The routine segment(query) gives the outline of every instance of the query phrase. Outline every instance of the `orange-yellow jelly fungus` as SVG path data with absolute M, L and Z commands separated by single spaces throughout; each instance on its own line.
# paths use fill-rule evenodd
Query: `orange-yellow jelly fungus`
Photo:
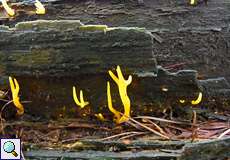
M 90 103 L 86 101 L 85 103 L 83 96 L 83 92 L 84 91 L 80 90 L 80 101 L 78 100 L 76 92 L 76 89 L 73 85 L 73 98 L 75 102 L 79 107 L 80 105 L 80 108 L 83 108 L 89 104 Z
M 11 88 L 13 102 L 15 106 L 17 109 L 17 115 L 22 115 L 24 112 L 24 108 L 22 104 L 20 102 L 19 95 L 18 97 L 19 90 L 20 88 L 18 83 L 16 79 L 14 78 L 13 80 L 12 77 L 9 77 L 10 88 Z
M 200 103 L 202 100 L 202 93 L 200 91 L 198 97 L 196 100 L 191 101 L 192 106 L 193 105 L 196 105 Z
M 8 5 L 6 0 L 1 0 L 2 4 L 2 5 L 6 11 L 9 16 L 14 16 L 15 14 L 15 13 L 14 9 L 10 8 Z
M 36 10 L 36 14 L 45 14 L 46 12 L 46 10 L 42 3 L 38 0 L 35 1 Z
M 115 76 L 113 72 L 109 70 L 109 74 L 112 79 L 114 80 L 118 87 L 121 100 L 124 107 L 124 113 L 120 119 L 120 112 L 116 111 L 112 106 L 112 100 L 110 92 L 110 85 L 108 81 L 107 84 L 107 92 L 108 102 L 108 106 L 111 112 L 114 113 L 116 118 L 117 118 L 116 121 L 118 124 L 128 121 L 130 116 L 130 109 L 131 105 L 130 100 L 127 94 L 127 86 L 131 84 L 132 80 L 132 76 L 130 75 L 129 74 L 128 80 L 125 80 L 123 76 L 121 71 L 120 66 L 117 66 L 116 73 L 117 71 L 117 76 Z

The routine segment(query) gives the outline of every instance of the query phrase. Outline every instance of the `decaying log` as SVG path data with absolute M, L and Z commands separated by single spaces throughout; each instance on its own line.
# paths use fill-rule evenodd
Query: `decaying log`
M 222 160 L 226 158 L 229 158 L 230 154 L 229 145 L 229 138 L 217 140 L 206 140 L 202 142 L 191 143 L 187 142 L 187 144 L 179 142 L 177 148 L 173 149 L 168 146 L 166 143 L 176 145 L 177 142 L 150 142 L 145 141 L 141 142 L 136 142 L 135 141 L 136 145 L 132 146 L 134 144 L 127 145 L 123 145 L 119 142 L 109 142 L 103 143 L 99 142 L 95 143 L 95 141 L 87 141 L 88 146 L 94 150 L 87 151 L 83 151 L 73 152 L 74 149 L 72 147 L 72 152 L 68 151 L 56 150 L 45 150 L 29 151 L 25 152 L 25 156 L 30 159 L 41 158 L 51 159 L 54 158 L 64 158 L 77 159 L 75 158 L 83 159 L 98 158 L 129 159 L 157 159 L 155 160 L 161 159 L 170 160 L 174 159 L 181 160 L 190 160 L 194 159 L 207 160 L 213 159 Z M 78 146 L 87 147 L 85 143 L 78 142 Z M 92 148 L 95 144 L 99 144 L 103 147 Z M 118 150 L 123 148 L 130 149 L 124 151 Z M 129 150 L 131 150 L 136 148 L 135 153 Z M 102 149 L 107 148 L 107 151 Z M 163 144 L 159 146 L 160 143 Z M 81 149 L 77 148 L 76 150 Z
M 138 160 L 144 159 L 149 160 L 158 160 L 162 159 L 169 160 L 177 160 L 175 159 L 179 156 L 178 155 L 177 153 L 166 153 L 162 152 L 146 151 L 141 151 L 134 154 L 133 152 L 109 152 L 93 151 L 89 151 L 73 152 L 53 151 L 42 150 L 38 151 L 33 151 L 27 152 L 26 151 L 25 156 L 32 160 L 41 158 L 42 159 L 51 160 L 59 158 L 63 158 L 63 157 L 71 160 L 78 159 L 84 159 L 82 160 L 89 159 L 111 159 L 118 160 L 122 159 L 133 160 L 133 159 Z
M 183 149 L 182 156 L 178 159 L 185 160 L 191 160 L 195 159 L 204 160 L 214 159 L 221 160 L 227 158 L 227 160 L 230 156 L 230 138 L 224 138 L 226 139 L 215 140 L 211 140 L 203 142 L 193 144 L 187 144 Z
M 24 98 L 34 103 L 28 104 L 28 113 L 42 116 L 46 113 L 55 117 L 61 114 L 70 113 L 74 114 L 75 112 L 71 91 L 73 85 L 77 84 L 79 88 L 85 90 L 85 94 L 91 105 L 93 113 L 104 112 L 108 112 L 106 90 L 106 83 L 110 78 L 107 71 L 116 67 L 116 65 L 121 65 L 123 73 L 126 75 L 130 74 L 134 76 L 133 83 L 129 89 L 129 93 L 132 103 L 134 114 L 143 112 L 142 105 L 145 109 L 145 113 L 152 114 L 155 110 L 161 112 L 166 108 L 171 108 L 174 104 L 178 105 L 179 99 L 183 98 L 188 102 L 196 98 L 199 92 L 206 94 L 206 90 L 201 86 L 206 84 L 201 83 L 197 80 L 198 72 L 191 70 L 182 70 L 172 74 L 162 67 L 157 66 L 155 57 L 152 53 L 153 46 L 153 35 L 147 30 L 140 28 L 127 28 L 123 27 L 107 28 L 104 26 L 90 26 L 84 25 L 78 20 L 49 21 L 44 20 L 36 21 L 18 23 L 13 29 L 5 26 L 1 26 L 0 36 L 5 38 L 0 40 L 1 70 L 2 76 L 1 81 L 7 83 L 7 79 L 3 78 L 10 75 L 18 77 L 22 86 L 22 91 Z M 113 91 L 114 98 L 120 109 L 122 108 L 117 90 Z M 220 89 L 230 89 L 227 84 Z M 44 113 L 41 106 L 53 106 L 44 108 Z M 112 85 L 113 89 L 116 86 Z M 220 98 L 222 96 L 216 95 Z
M 147 107 L 146 113 L 152 114 L 152 108 L 161 111 L 165 108 L 169 108 L 173 106 L 180 106 L 179 99 L 185 99 L 188 104 L 197 97 L 198 92 L 202 91 L 204 96 L 203 105 L 225 108 L 229 103 L 229 85 L 223 86 L 217 90 L 207 90 L 206 84 L 197 80 L 197 76 L 202 79 L 213 77 L 224 76 L 229 80 L 228 68 L 229 64 L 229 24 L 225 22 L 229 12 L 228 8 L 229 2 L 224 0 L 216 2 L 208 2 L 207 6 L 200 4 L 196 7 L 187 6 L 187 2 L 182 0 L 169 3 L 164 1 L 158 2 L 145 0 L 145 6 L 138 6 L 130 1 L 84 1 L 46 0 L 44 4 L 47 10 L 47 14 L 42 16 L 34 15 L 27 13 L 27 5 L 31 6 L 34 4 L 15 0 L 11 7 L 17 6 L 20 11 L 15 19 L 1 21 L 1 23 L 11 27 L 1 26 L 0 36 L 5 38 L 0 40 L 0 58 L 1 83 L 7 83 L 5 76 L 13 75 L 18 78 L 22 87 L 22 99 L 30 100 L 34 102 L 27 105 L 27 112 L 42 115 L 41 106 L 46 106 L 44 111 L 52 115 L 75 114 L 75 110 L 71 92 L 72 86 L 76 84 L 79 89 L 83 89 L 95 112 L 107 112 L 106 89 L 106 81 L 111 80 L 107 73 L 107 69 L 112 69 L 120 64 L 125 75 L 134 74 L 133 84 L 129 89 L 129 94 L 132 101 L 132 107 L 136 113 L 143 109 L 139 106 Z M 129 26 L 145 27 L 147 29 L 118 27 L 110 31 L 105 31 L 97 27 L 86 30 L 79 29 L 83 24 L 74 19 L 79 19 L 86 24 L 106 24 L 112 27 L 117 26 Z M 66 19 L 62 21 L 41 21 L 16 23 L 23 20 L 35 20 L 39 18 L 46 19 Z M 122 107 L 117 92 L 114 88 L 113 95 L 117 105 Z M 199 71 L 180 71 L 176 73 L 170 73 L 166 70 L 173 71 L 179 69 L 194 69 Z M 157 68 L 156 60 L 161 65 L 168 70 Z M 206 102 L 215 100 L 215 104 Z M 27 18 L 22 16 L 31 15 Z
M 0 40 L 1 70 L 7 75 L 14 75 L 21 76 L 25 75 L 50 76 L 75 76 L 81 74 L 97 74 L 107 72 L 111 67 L 119 64 L 127 68 L 131 71 L 154 71 L 156 68 L 156 61 L 152 54 L 152 37 L 151 33 L 144 29 L 138 28 L 113 28 L 108 31 L 104 31 L 100 26 L 92 28 L 85 26 L 77 20 L 66 20 L 62 21 L 46 21 L 24 22 L 18 24 L 13 28 L 1 27 L 0 36 L 5 38 Z
M 173 0 L 169 2 L 165 0 L 159 1 L 145 0 L 145 5 L 139 6 L 136 0 L 112 0 L 108 1 L 92 0 L 83 1 L 49 0 L 44 0 L 44 4 L 47 10 L 47 14 L 40 16 L 36 14 L 27 16 L 27 12 L 18 12 L 19 16 L 15 18 L 2 21 L 2 24 L 4 24 L 12 26 L 19 22 L 27 20 L 36 20 L 40 18 L 45 19 L 67 19 L 79 19 L 85 24 L 105 24 L 112 27 L 116 26 L 137 27 L 145 27 L 154 34 L 154 41 L 153 52 L 157 58 L 158 64 L 165 66 L 171 65 L 175 63 L 185 63 L 182 66 L 183 69 L 193 69 L 198 71 L 202 77 L 225 77 L 230 81 L 229 66 L 229 43 L 230 39 L 229 34 L 229 27 L 228 18 L 230 14 L 229 7 L 230 3 L 228 0 L 208 1 L 207 5 L 205 5 L 203 0 L 199 0 L 200 3 L 196 6 L 190 6 L 187 0 Z M 27 5 L 32 6 L 34 4 L 21 0 L 11 1 L 14 2 L 24 2 L 16 6 L 25 11 Z

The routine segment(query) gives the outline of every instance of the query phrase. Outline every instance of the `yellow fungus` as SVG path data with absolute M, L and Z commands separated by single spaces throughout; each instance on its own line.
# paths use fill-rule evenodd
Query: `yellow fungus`
M 178 101 L 183 104 L 184 102 L 185 104 L 185 100 L 181 99 Z
M 14 16 L 15 14 L 15 13 L 14 9 L 10 8 L 7 3 L 6 0 L 1 0 L 3 6 L 9 16 Z
M 9 77 L 10 88 L 11 88 L 13 102 L 15 106 L 17 109 L 17 115 L 22 115 L 24 112 L 24 108 L 20 101 L 18 94 L 20 89 L 19 85 L 16 79 L 14 78 L 13 80 L 12 77 Z
M 191 103 L 192 105 L 196 105 L 200 103 L 202 100 L 202 93 L 200 91 L 198 97 L 196 100 L 192 100 Z
M 163 87 L 160 89 L 164 92 L 167 92 L 168 90 L 168 88 L 164 87 Z
M 36 10 L 36 14 L 45 14 L 46 12 L 46 10 L 42 3 L 38 0 L 35 1 Z
M 110 84 L 111 83 L 107 82 L 107 93 L 108 107 L 110 111 L 114 114 L 117 121 L 117 123 L 120 118 L 120 112 L 113 108 L 112 103 L 111 93 L 110 88 Z
M 197 4 L 196 3 L 196 0 L 190 0 L 190 4 L 193 5 Z
M 76 104 L 82 108 L 86 107 L 85 106 L 89 104 L 90 103 L 86 101 L 85 103 L 83 96 L 83 92 L 84 91 L 80 90 L 80 101 L 78 100 L 76 92 L 76 89 L 73 85 L 73 98 Z
M 102 121 L 106 121 L 104 117 L 101 113 L 97 113 L 99 114 L 95 114 L 95 115 L 98 119 Z
M 111 112 L 112 112 L 115 114 L 115 115 L 117 119 L 116 122 L 119 124 L 128 121 L 128 120 L 130 116 L 130 107 L 131 105 L 130 100 L 127 94 L 127 86 L 131 84 L 132 80 L 132 76 L 130 75 L 126 81 L 123 76 L 121 71 L 120 66 L 117 66 L 116 73 L 117 71 L 117 76 L 114 75 L 112 71 L 109 70 L 109 74 L 112 79 L 114 80 L 118 87 L 119 92 L 122 103 L 124 107 L 124 112 L 123 116 L 119 119 L 120 114 L 116 115 L 115 113 L 116 112 L 117 112 L 112 106 L 112 102 L 110 92 L 110 86 L 108 82 L 107 84 L 107 88 L 108 104 Z M 112 111 L 111 111 L 111 108 L 113 108 L 115 110 Z

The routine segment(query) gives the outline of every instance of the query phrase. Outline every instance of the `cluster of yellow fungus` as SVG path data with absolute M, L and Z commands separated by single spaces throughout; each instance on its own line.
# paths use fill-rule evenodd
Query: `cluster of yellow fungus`
M 107 90 L 108 106 L 110 111 L 114 114 L 116 119 L 116 123 L 120 124 L 121 123 L 128 121 L 130 116 L 130 109 L 131 105 L 130 100 L 127 94 L 127 86 L 131 84 L 132 80 L 132 76 L 130 74 L 127 80 L 125 80 L 122 74 L 121 70 L 119 66 L 117 66 L 116 73 L 117 71 L 117 76 L 115 76 L 113 72 L 109 70 L 109 74 L 112 79 L 114 80 L 118 87 L 121 100 L 124 107 L 124 113 L 121 117 L 121 113 L 115 109 L 113 108 L 111 95 L 110 90 L 110 84 L 111 83 L 107 82 Z
M 120 124 L 129 120 L 130 114 L 130 107 L 131 105 L 130 100 L 127 94 L 127 86 L 131 84 L 132 80 L 132 76 L 130 75 L 129 74 L 128 80 L 125 80 L 120 68 L 120 66 L 117 66 L 116 72 L 117 70 L 117 76 L 111 71 L 109 69 L 109 74 L 112 79 L 114 80 L 118 87 L 121 100 L 124 107 L 124 114 L 122 114 L 114 108 L 113 109 L 111 93 L 110 88 L 110 84 L 111 83 L 107 82 L 107 91 L 108 107 L 110 111 L 114 114 L 116 123 Z M 78 98 L 76 93 L 76 89 L 73 85 L 73 98 L 76 104 L 77 105 L 81 107 L 79 108 L 83 108 L 89 104 L 89 102 L 85 101 L 84 100 L 83 96 L 83 92 L 84 91 L 80 90 L 80 101 Z M 104 116 L 100 113 L 99 114 L 95 114 L 96 117 L 102 121 L 106 121 L 105 120 Z
M 202 92 L 199 92 L 199 94 L 196 100 L 192 100 L 191 103 L 192 105 L 196 105 L 200 103 L 202 100 Z M 183 104 L 184 102 L 185 104 L 185 100 L 181 99 L 178 101 Z
M 18 94 L 20 89 L 19 85 L 16 79 L 14 78 L 13 80 L 12 77 L 9 77 L 10 88 L 11 88 L 13 102 L 15 106 L 17 109 L 17 115 L 22 115 L 24 112 L 24 108 L 20 101 Z
M 89 104 L 90 103 L 86 101 L 85 103 L 83 96 L 83 92 L 84 91 L 80 90 L 80 101 L 79 101 L 76 93 L 76 89 L 73 85 L 73 98 L 75 102 L 79 107 L 80 105 L 80 108 L 83 108 Z
M 35 0 L 35 4 L 34 4 L 36 8 L 36 14 L 45 14 L 46 12 L 46 10 L 42 3 L 38 0 Z M 2 4 L 2 5 L 6 11 L 9 16 L 14 16 L 15 14 L 15 10 L 10 7 L 7 3 L 8 0 L 1 0 Z

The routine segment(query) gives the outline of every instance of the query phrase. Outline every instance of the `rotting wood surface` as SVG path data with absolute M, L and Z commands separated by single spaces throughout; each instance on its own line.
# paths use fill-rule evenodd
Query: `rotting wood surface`
M 149 106 L 156 98 L 159 103 L 159 99 L 164 100 L 169 97 L 169 100 L 162 106 L 166 107 L 173 102 L 177 102 L 179 98 L 188 96 L 188 102 L 195 98 L 198 91 L 202 91 L 207 99 L 214 103 L 213 106 L 223 107 L 226 111 L 229 104 L 229 83 L 223 78 L 205 80 L 204 78 L 225 76 L 229 81 L 229 22 L 229 1 L 225 0 L 215 1 L 209 1 L 208 6 L 202 4 L 196 7 L 188 6 L 185 1 L 157 1 L 145 0 L 145 6 L 136 6 L 135 3 L 104 1 L 55 1 L 45 4 L 48 10 L 47 14 L 43 16 L 31 15 L 27 17 L 27 12 L 20 12 L 18 17 L 9 21 L 6 17 L 0 22 L 14 28 L 15 23 L 26 20 L 47 19 L 57 19 L 74 20 L 78 19 L 85 24 L 106 24 L 110 26 L 145 27 L 149 30 L 137 28 L 131 29 L 130 33 L 134 33 L 138 38 L 140 31 L 147 40 L 144 47 L 136 48 L 140 43 L 136 44 L 132 43 L 126 43 L 130 34 L 124 35 L 123 40 L 124 47 L 128 48 L 133 45 L 135 50 L 129 50 L 134 53 L 136 58 L 144 53 L 150 60 L 147 66 L 142 64 L 138 66 L 142 61 L 138 59 L 134 63 L 137 67 L 124 63 L 126 74 L 135 73 L 137 77 L 137 81 L 140 88 L 132 88 L 131 97 L 140 101 L 134 101 L 134 105 L 139 106 L 145 102 L 144 106 Z M 24 98 L 30 100 L 31 97 L 38 102 L 45 100 L 48 102 L 43 109 L 38 107 L 33 112 L 31 108 L 27 109 L 27 113 L 38 114 L 40 117 L 46 110 L 47 116 L 57 117 L 57 115 L 65 116 L 66 107 L 65 105 L 67 101 L 72 101 L 71 93 L 65 97 L 61 94 L 70 92 L 72 84 L 80 82 L 75 77 L 83 72 L 92 73 L 99 71 L 103 73 L 115 66 L 116 62 L 105 67 L 98 68 L 93 66 L 97 61 L 89 65 L 87 59 L 79 60 L 68 66 L 69 62 L 74 61 L 76 57 L 66 57 L 63 53 L 67 50 L 61 50 L 61 48 L 69 49 L 76 44 L 68 42 L 74 39 L 76 35 L 70 35 L 70 39 L 56 32 L 58 27 L 53 28 L 50 26 L 51 32 L 38 28 L 27 28 L 29 32 L 25 30 L 11 30 L 6 27 L 1 27 L 1 35 L 11 37 L 6 44 L 3 38 L 0 48 L 0 52 L 3 58 L 1 69 L 2 76 L 7 76 L 11 74 L 18 76 L 25 87 L 23 94 L 28 90 L 28 85 L 32 86 L 30 95 L 24 95 Z M 125 158 L 130 159 L 137 158 L 154 158 L 177 159 L 180 155 L 181 151 L 175 152 L 166 149 L 161 152 L 145 151 L 124 153 L 92 151 L 73 153 L 68 153 L 60 151 L 35 151 L 27 152 L 26 156 L 32 158 L 43 158 L 53 154 L 52 158 L 63 157 L 88 159 L 91 158 L 101 158 L 101 156 L 112 158 Z M 213 157 L 223 159 L 229 157 L 229 138 L 224 140 L 212 141 L 207 143 L 195 144 L 184 148 L 182 159 L 192 159 L 195 154 L 199 158 L 208 159 Z M 96 94 L 89 96 L 92 100 L 96 99 L 95 106 L 102 106 L 106 104 L 105 93 L 105 87 L 91 89 L 87 87 L 88 91 Z M 96 34 L 101 36 L 94 38 L 93 44 L 99 44 L 98 39 L 106 41 L 109 40 L 101 38 L 111 34 L 100 30 L 95 32 L 86 33 L 89 37 Z M 196 71 L 181 71 L 177 73 L 170 73 L 157 67 L 156 60 L 158 64 L 162 65 L 169 70 L 192 69 L 198 70 L 199 78 L 204 79 L 200 81 L 197 78 Z M 65 82 L 70 86 L 60 86 L 60 82 L 64 82 L 66 80 L 58 76 L 64 73 L 74 75 L 73 79 Z M 57 39 L 66 41 L 50 47 L 50 42 Z M 36 34 L 37 38 L 31 48 L 32 39 L 28 38 L 30 34 Z M 170 92 L 166 95 L 160 91 L 164 87 L 168 87 Z M 40 75 L 51 75 L 54 79 L 49 78 L 43 81 Z M 44 42 L 45 35 L 47 36 L 54 35 L 53 39 Z M 80 86 L 84 86 L 88 85 L 90 81 L 82 81 Z M 14 54 L 24 55 L 18 57 L 10 56 L 10 52 Z M 120 48 L 118 48 L 119 54 L 126 53 Z M 121 47 L 122 43 L 116 43 L 115 47 Z M 92 86 L 98 86 L 103 83 L 93 83 Z M 74 109 L 66 113 L 76 114 Z M 44 32 L 41 37 L 35 32 Z M 206 101 L 201 105 L 210 106 Z M 35 57 L 33 56 L 25 57 L 35 52 Z M 107 76 L 101 75 L 102 79 L 106 80 Z M 55 104 L 59 104 L 56 112 L 55 110 Z M 104 50 L 108 46 L 103 46 L 102 54 Z M 55 61 L 57 65 L 49 65 Z M 158 77 L 155 77 L 155 73 L 160 73 Z M 73 48 L 75 54 L 78 48 Z M 33 79 L 35 83 L 28 84 Z M 23 9 L 24 5 L 18 4 Z M 144 40 L 137 38 L 140 42 Z M 99 46 L 97 51 L 101 51 Z M 158 105 L 155 110 L 159 110 Z M 42 104 L 37 103 L 39 107 Z M 128 60 L 132 59 L 131 55 Z M 120 28 L 123 30 L 128 28 Z M 118 36 L 114 33 L 114 37 Z M 21 62 L 17 63 L 21 58 Z
M 9 25 L 11 28 L 1 27 L 1 37 L 5 37 L 0 41 L 1 67 L 1 82 L 7 82 L 3 77 L 10 75 L 17 76 L 21 81 L 23 91 L 30 90 L 30 95 L 24 95 L 25 99 L 31 100 L 38 106 L 58 106 L 58 108 L 53 107 L 48 112 L 57 115 L 67 109 L 67 114 L 75 112 L 68 109 L 73 107 L 71 92 L 71 87 L 76 83 L 86 90 L 86 94 L 95 107 L 106 105 L 105 81 L 109 79 L 105 74 L 98 78 L 97 74 L 104 73 L 118 64 L 123 66 L 125 74 L 134 74 L 141 77 L 136 79 L 134 88 L 130 88 L 131 99 L 138 100 L 133 102 L 134 107 L 139 105 L 152 106 L 153 100 L 156 106 L 166 106 L 173 103 L 177 105 L 179 98 L 185 98 L 189 102 L 196 97 L 199 91 L 204 92 L 204 96 L 207 101 L 218 100 L 218 107 L 225 108 L 228 104 L 229 84 L 215 79 L 211 82 L 225 84 L 213 90 L 207 90 L 206 83 L 198 83 L 197 78 L 215 77 L 224 76 L 228 78 L 228 56 L 229 52 L 228 47 L 229 35 L 228 24 L 225 19 L 229 16 L 228 1 L 209 2 L 207 6 L 201 4 L 196 7 L 188 6 L 185 1 L 157 2 L 145 0 L 145 6 L 138 6 L 135 2 L 89 1 L 85 2 L 79 1 L 46 1 L 47 14 L 42 16 L 32 15 L 26 18 L 20 15 L 27 15 L 27 9 L 24 3 L 11 4 L 25 11 L 18 14 L 14 19 L 1 21 L 5 25 Z M 93 31 L 79 31 L 77 26 L 82 25 L 76 18 L 87 24 L 105 24 L 112 27 L 117 26 L 132 26 L 145 27 L 149 30 L 138 28 L 119 28 L 105 33 L 103 30 Z M 159 70 L 156 65 L 157 63 L 164 66 L 167 70 L 194 69 L 198 70 L 198 77 L 194 71 L 184 71 L 178 74 L 173 74 L 163 71 L 162 76 L 154 77 Z M 47 21 L 33 27 L 27 23 L 20 23 L 13 27 L 18 22 L 26 20 L 34 20 L 39 19 L 63 19 L 67 21 L 57 22 Z M 168 93 L 161 92 L 163 87 L 169 89 Z M 89 73 L 96 77 L 89 80 Z M 88 74 L 83 78 L 77 75 Z M 40 115 L 39 109 L 33 112 Z M 73 78 L 59 78 L 71 76 Z M 47 78 L 41 78 L 42 74 Z M 209 106 L 205 101 L 204 105 Z M 33 113 L 32 109 L 27 110 Z M 33 79 L 34 83 L 29 83 Z M 218 19 L 218 23 L 214 23 Z
M 228 0 L 210 1 L 205 5 L 202 0 L 199 0 L 200 4 L 197 7 L 189 6 L 187 0 L 154 1 L 150 0 L 145 0 L 145 5 L 141 6 L 137 5 L 137 1 L 133 0 L 102 1 L 96 0 L 78 1 L 52 0 L 46 0 L 44 4 L 47 9 L 47 14 L 42 16 L 27 14 L 26 9 L 29 8 L 25 6 L 33 6 L 32 2 L 28 4 L 21 3 L 15 4 L 15 8 L 17 7 L 22 10 L 16 18 L 10 20 L 6 19 L 0 23 L 13 26 L 18 22 L 27 20 L 50 19 L 80 20 L 85 24 L 104 24 L 113 27 L 121 26 L 132 27 L 145 27 L 153 33 L 154 37 L 153 52 L 156 57 L 159 65 L 166 66 L 176 63 L 186 63 L 180 67 L 187 69 L 193 69 L 198 70 L 201 76 L 208 77 L 225 76 L 229 81 L 229 51 L 229 43 L 230 39 L 229 35 L 229 19 L 230 13 L 229 9 L 230 3 Z M 22 2 L 21 0 L 15 2 Z

